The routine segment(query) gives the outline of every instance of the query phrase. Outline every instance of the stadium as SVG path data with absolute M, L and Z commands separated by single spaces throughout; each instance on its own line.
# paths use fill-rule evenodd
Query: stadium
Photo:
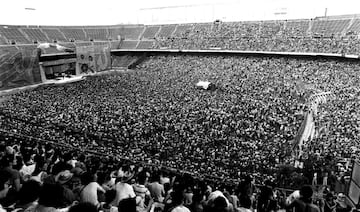
M 66 2 L 56 8 L 41 4 L 42 0 L 25 1 L 17 0 L 13 12 L 20 15 L 14 17 L 5 9 L 0 9 L 0 55 L 0 211 L 121 211 L 206 212 L 211 211 L 244 212 L 292 211 L 351 212 L 360 210 L 360 113 L 360 14 L 354 1 L 341 4 L 333 3 L 290 2 L 279 0 L 268 1 L 259 0 L 246 4 L 242 1 L 188 1 L 173 3 L 162 1 L 146 2 L 138 0 L 121 6 L 123 12 L 117 16 L 114 1 L 89 5 Z M 77 18 L 55 17 L 55 11 L 78 12 Z M 104 15 L 90 16 L 89 12 Z

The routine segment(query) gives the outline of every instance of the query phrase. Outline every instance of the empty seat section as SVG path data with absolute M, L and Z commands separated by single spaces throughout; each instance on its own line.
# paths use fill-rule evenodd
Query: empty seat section
M 139 49 L 151 49 L 153 47 L 154 43 L 154 41 L 146 41 L 142 40 L 144 41 L 140 41 L 139 45 L 135 48 Z
M 159 31 L 160 27 L 161 26 L 147 26 L 144 33 L 143 34 L 143 38 L 148 39 L 154 39 L 157 32 Z
M 348 31 L 351 32 L 351 31 L 354 32 L 360 32 L 360 19 L 355 19 L 353 23 L 350 27 Z
M 86 37 L 84 32 L 82 28 L 60 28 L 60 30 L 64 33 L 65 37 L 69 40 L 73 39 L 79 41 L 84 41 L 89 40 Z
M 123 49 L 135 49 L 138 42 L 139 41 L 130 41 L 124 40 L 121 44 L 120 48 Z
M 132 55 L 125 55 L 121 56 L 114 56 L 112 60 L 112 67 L 122 67 L 127 68 L 136 58 L 137 60 L 137 57 Z
M 122 37 L 128 40 L 138 40 L 144 28 L 145 27 L 123 27 L 125 28 L 120 28 L 120 32 L 121 36 Z
M 313 24 L 312 31 L 313 33 L 328 34 L 340 34 L 348 25 L 350 20 L 349 19 L 343 20 L 315 20 Z
M 120 40 L 121 34 L 121 28 L 108 28 L 109 36 L 108 34 L 108 39 L 115 40 Z
M 6 38 L 9 42 L 14 41 L 18 44 L 23 44 L 32 43 L 18 30 L 20 29 L 16 28 L 8 27 L 9 28 L 0 27 L 0 34 Z
M 105 28 L 86 28 L 85 30 L 88 38 L 90 39 L 97 40 L 108 40 L 108 36 L 107 29 Z
M 158 33 L 157 37 L 166 37 L 164 38 L 170 37 L 175 30 L 176 29 L 176 25 L 164 25 L 166 26 L 162 26 L 159 33 Z
M 44 42 L 48 41 L 48 39 L 44 33 L 38 28 L 22 28 L 21 30 L 25 33 L 26 33 L 28 37 L 31 41 L 35 41 Z
M 51 42 L 56 41 L 54 40 L 59 41 L 67 41 L 67 40 L 64 36 L 60 31 L 59 29 L 55 28 L 43 28 L 42 30 L 46 35 L 47 33 L 47 35 Z
M 185 25 L 178 25 L 173 35 L 176 37 L 180 37 L 184 35 L 185 33 L 190 32 L 193 26 L 189 24 Z
M 6 38 L 1 35 L 0 36 L 0 45 L 5 45 L 9 44 L 6 39 Z

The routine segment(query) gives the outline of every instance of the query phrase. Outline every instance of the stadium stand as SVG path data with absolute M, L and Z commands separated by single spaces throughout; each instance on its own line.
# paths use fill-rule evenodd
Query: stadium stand
M 127 40 L 123 40 L 125 41 L 122 41 L 120 48 L 123 49 L 135 49 L 137 44 L 138 44 L 139 41 L 135 41 L 129 40 L 131 41 Z
M 179 25 L 177 26 L 175 31 L 174 33 L 174 37 L 177 37 L 184 34 L 185 33 L 190 31 L 193 27 L 193 26 L 189 24 L 190 25 Z
M 142 38 L 149 39 L 154 39 L 157 32 L 159 31 L 160 27 L 161 26 L 146 26 L 146 28 L 142 36 Z
M 312 32 L 313 34 L 328 35 L 340 35 L 343 31 L 348 25 L 350 21 L 349 19 L 345 19 L 343 20 L 315 20 L 313 21 Z
M 34 41 L 40 42 L 44 42 L 49 41 L 49 40 L 43 32 L 38 28 L 21 28 L 21 29 L 28 37 L 31 41 L 36 42 Z
M 64 34 L 68 41 L 74 40 L 77 41 L 86 41 L 88 40 L 86 36 L 83 28 L 60 28 L 60 31 Z
M 129 25 L 105 26 L 64 27 L 48 26 L 41 27 L 5 26 L 0 29 L 0 33 L 5 39 L 1 40 L 3 44 L 12 42 L 32 44 L 34 40 L 41 41 L 87 41 L 91 39 L 96 41 L 109 40 L 125 40 L 134 42 L 125 43 L 125 45 L 129 44 L 131 48 L 136 48 L 135 42 L 142 40 L 150 40 L 155 41 L 155 45 L 146 45 L 151 43 L 149 42 L 138 43 L 140 46 L 152 48 L 195 49 L 209 49 L 214 48 L 240 50 L 265 51 L 314 52 L 352 54 L 359 54 L 358 40 L 360 29 L 360 20 L 357 16 L 351 17 L 346 16 L 339 18 L 333 17 L 329 18 L 321 17 L 311 20 L 302 19 L 298 20 L 278 21 L 225 22 L 218 21 L 211 23 L 181 24 L 177 25 Z
M 359 83 L 360 75 L 358 61 L 341 58 L 314 57 L 258 56 L 211 54 L 189 54 L 183 53 L 157 54 L 135 56 L 130 54 L 121 56 L 113 55 L 112 66 L 133 69 L 86 77 L 81 81 L 61 86 L 42 86 L 8 95 L 0 105 L 0 211 L 92 211 L 129 211 L 129 203 L 136 212 L 152 211 L 163 212 L 184 211 L 189 212 L 215 212 L 254 211 L 263 212 L 284 211 L 290 208 L 288 194 L 300 189 L 301 198 L 296 201 L 312 198 L 314 211 L 358 212 L 344 200 L 352 163 L 360 158 L 360 117 L 358 112 L 360 95 Z M 216 48 L 261 51 L 348 53 L 360 53 L 358 34 L 344 37 L 316 35 L 340 34 L 357 24 L 348 20 L 318 20 L 211 23 L 162 26 L 110 27 L 108 31 L 103 28 L 58 28 L 67 31 L 65 40 L 77 38 L 78 42 L 59 43 L 68 47 L 93 45 L 90 41 L 80 42 L 95 36 L 104 39 L 121 37 L 125 40 L 111 42 L 112 47 L 119 45 L 123 49 L 169 48 L 202 49 Z M 29 60 L 38 59 L 36 45 L 6 45 L 0 56 L 1 78 L 10 82 Z M 315 114 L 311 138 L 298 145 L 303 148 L 299 158 L 294 156 L 294 142 L 297 138 L 297 132 L 308 113 Z M 322 103 L 315 108 L 308 100 L 316 94 L 331 93 L 331 100 L 318 95 Z M 211 81 L 211 89 L 198 88 L 195 83 L 205 79 Z M 26 37 L 35 38 L 40 37 L 32 30 L 26 32 L 14 27 Z M 129 198 L 119 199 L 127 186 Z M 23 53 L 35 53 L 26 60 L 22 61 Z M 58 53 L 56 49 L 51 49 L 45 53 Z M 286 192 L 278 187 L 290 188 Z M 323 209 L 331 205 L 331 210 Z
M 0 45 L 8 45 L 9 43 L 6 39 L 6 38 L 1 35 L 0 36 Z
M 140 38 L 140 34 L 143 32 L 144 28 L 143 26 L 138 26 L 134 27 L 126 27 L 120 28 L 120 34 L 122 38 L 130 40 L 138 40 Z
M 0 34 L 3 36 L 7 38 L 7 40 L 11 42 L 14 41 L 18 44 L 25 44 L 30 43 L 28 39 L 25 36 L 19 29 L 18 27 L 8 26 L 0 26 Z
M 118 27 L 112 27 L 108 28 L 109 33 L 108 38 L 108 39 L 115 40 L 120 40 L 119 36 L 120 38 L 121 36 L 121 29 Z
M 260 28 L 261 26 L 261 36 L 264 37 L 274 37 L 278 35 L 278 33 L 282 32 L 284 29 L 284 22 L 280 21 L 264 21 L 263 23 L 262 21 Z
M 137 56 L 129 55 L 126 55 L 122 56 L 117 56 L 113 57 L 112 63 L 112 67 L 124 68 L 128 68 L 131 64 L 132 62 L 138 58 Z
M 298 20 L 296 21 L 286 21 L 285 28 L 285 33 L 290 36 L 305 36 L 308 28 L 309 28 L 309 20 Z
M 108 40 L 108 33 L 106 28 L 85 28 L 85 33 L 86 31 L 87 38 L 94 40 L 101 41 Z
M 156 35 L 159 37 L 171 37 L 173 32 L 175 31 L 176 27 L 176 25 L 165 25 L 161 26 L 160 32 Z
M 137 46 L 136 49 L 149 49 L 153 48 L 154 42 L 155 41 L 151 41 L 141 40 Z
M 51 42 L 52 41 L 67 41 L 69 40 L 65 37 L 64 36 L 62 32 L 57 28 L 42 28 L 42 31 L 47 35 Z
M 360 31 L 360 19 L 355 19 L 353 23 L 349 29 L 348 31 L 353 32 L 355 32 L 359 33 Z

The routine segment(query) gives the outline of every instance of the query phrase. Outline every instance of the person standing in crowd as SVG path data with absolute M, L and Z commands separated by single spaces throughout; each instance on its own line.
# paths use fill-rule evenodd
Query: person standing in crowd
M 0 170 L 0 212 L 6 212 L 5 208 L 4 210 L 1 204 L 3 199 L 5 199 L 9 190 L 11 187 L 11 182 L 10 184 L 11 177 L 10 173 L 6 172 L 7 171 Z
M 139 173 L 137 179 L 137 183 L 133 185 L 133 188 L 136 195 L 136 208 L 137 212 L 142 212 L 147 211 L 147 208 L 146 201 L 150 201 L 151 195 L 150 196 L 150 192 L 148 189 L 145 185 L 147 181 L 147 176 L 145 171 L 143 171 Z
M 155 202 L 159 202 L 162 203 L 164 199 L 165 194 L 164 185 L 160 184 L 160 176 L 158 172 L 157 172 L 152 176 L 151 180 L 152 178 L 151 184 L 150 182 L 147 186 L 151 194 L 151 195 Z
M 296 199 L 292 202 L 290 204 L 286 205 L 286 208 L 292 209 L 290 208 L 295 208 L 295 212 L 320 212 L 320 208 L 312 203 L 313 190 L 311 186 L 307 185 L 305 186 L 303 186 L 300 190 L 300 198 Z
M 9 173 L 11 177 L 11 182 L 15 191 L 18 192 L 20 189 L 21 188 L 20 175 L 19 171 L 13 168 L 13 165 L 15 160 L 15 156 L 10 154 L 8 154 L 1 159 L 1 163 L 0 166 L 3 167 L 3 170 Z

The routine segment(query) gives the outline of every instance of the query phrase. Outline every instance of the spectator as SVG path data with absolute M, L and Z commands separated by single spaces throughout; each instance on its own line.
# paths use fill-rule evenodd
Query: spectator
M 19 192 L 18 197 L 18 201 L 15 206 L 15 211 L 25 211 L 28 209 L 26 208 L 35 207 L 37 204 L 37 200 L 38 200 L 41 188 L 40 183 L 36 181 L 32 180 L 28 180 L 30 181 L 25 182 Z
M 151 195 L 155 202 L 163 202 L 165 194 L 164 186 L 161 184 L 160 183 L 160 175 L 157 173 L 155 173 L 152 177 L 152 181 L 147 186 L 151 194 Z
M 98 192 L 105 193 L 105 190 L 96 182 L 97 180 L 97 176 L 98 175 L 87 172 L 82 175 L 82 182 L 84 186 L 81 192 L 80 193 L 80 202 L 88 202 L 94 205 L 99 208 L 100 206 L 100 204 L 98 198 Z
M 137 183 L 133 185 L 133 187 L 136 197 L 136 210 L 137 212 L 141 212 L 148 211 L 148 208 L 145 202 L 150 200 L 151 197 L 150 192 L 146 186 L 145 185 L 147 181 L 147 179 L 146 172 L 142 171 L 144 172 L 140 172 L 138 176 Z
M 320 212 L 320 211 L 319 207 L 313 204 L 312 203 L 312 199 L 313 191 L 311 187 L 312 186 L 303 186 L 300 191 L 300 198 L 295 200 L 286 207 L 291 208 L 295 208 L 295 211 L 298 212 L 305 212 L 309 211 L 314 212 Z
M 115 188 L 116 192 L 116 196 L 115 199 L 112 204 L 115 205 L 120 205 L 120 201 L 126 199 L 134 199 L 135 203 L 135 211 L 136 209 L 136 201 L 135 199 L 136 195 L 133 188 L 130 184 L 126 183 L 132 178 L 130 176 L 126 176 L 126 175 L 124 172 L 120 172 L 118 176 L 118 177 L 120 180 L 120 181 L 116 183 Z M 125 201 L 121 206 L 132 205 L 131 203 L 132 201 L 128 200 L 130 201 Z M 119 207 L 119 212 L 120 212 L 120 208 Z
M 1 161 L 1 167 L 3 167 L 3 170 L 7 172 L 11 175 L 11 182 L 14 187 L 15 191 L 19 191 L 21 187 L 20 179 L 20 175 L 18 170 L 13 169 L 14 160 L 14 155 L 8 155 L 4 157 L 3 157 Z
M 0 171 L 0 203 L 2 203 L 2 201 L 5 197 L 6 198 L 8 192 L 11 187 L 11 182 L 10 184 L 11 176 L 9 173 L 9 172 L 4 171 Z M 6 212 L 5 208 L 4 210 L 1 204 L 0 205 L 0 212 Z
M 80 203 L 73 206 L 69 208 L 69 212 L 96 212 L 98 211 L 96 206 L 88 202 L 82 202 L 84 203 Z
M 38 203 L 37 205 L 30 206 L 27 210 L 27 211 L 32 212 L 57 212 L 62 206 L 63 208 L 63 200 L 62 202 L 63 196 L 63 187 L 57 184 L 47 184 L 45 183 L 41 189 L 40 191 Z

